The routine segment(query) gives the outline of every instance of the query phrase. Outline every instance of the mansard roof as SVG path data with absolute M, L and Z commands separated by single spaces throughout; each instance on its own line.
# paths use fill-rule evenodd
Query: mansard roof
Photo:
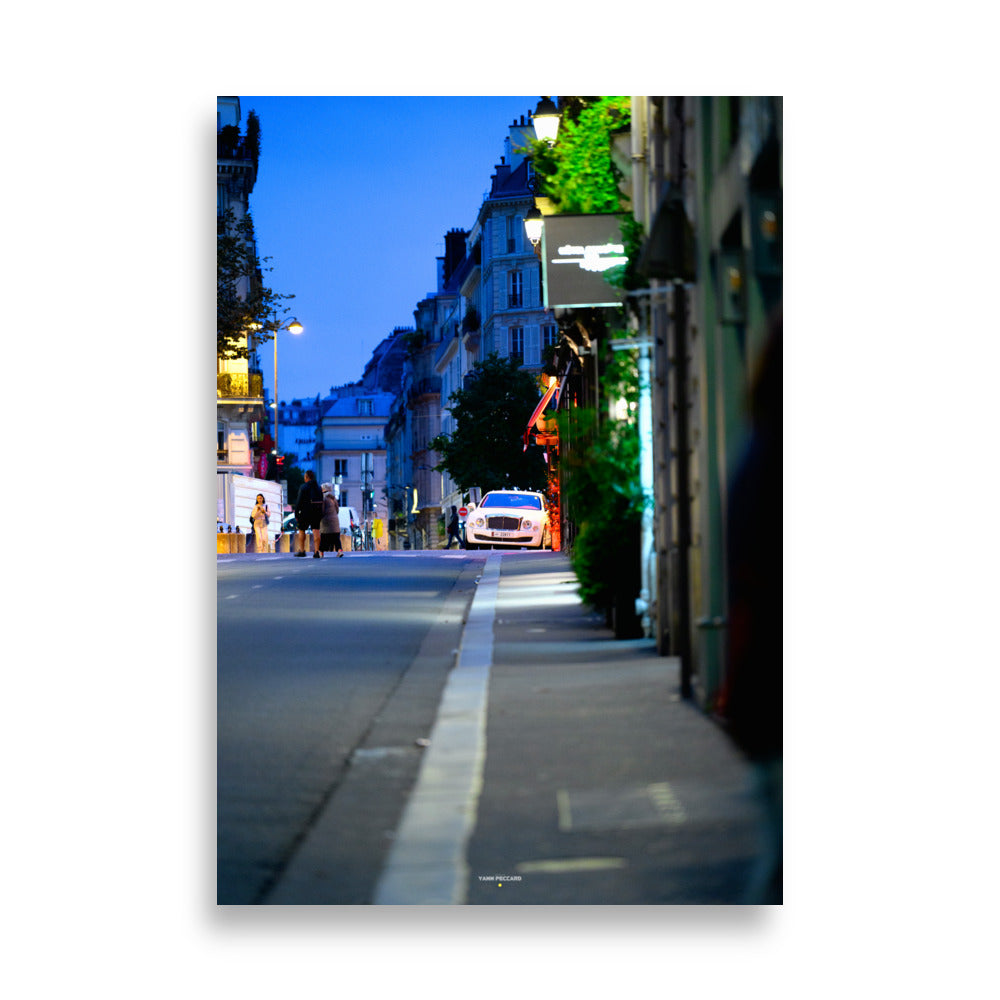
M 330 402 L 323 413 L 323 418 L 350 418 L 365 416 L 369 418 L 388 417 L 395 395 L 390 393 L 375 392 L 344 396 Z M 359 414 L 358 400 L 370 400 L 372 404 L 372 414 Z
M 529 163 L 528 159 L 522 159 L 519 165 L 513 169 L 504 164 L 498 165 L 494 176 L 490 194 L 490 198 L 505 197 L 511 197 L 529 194 L 528 182 L 529 174 Z

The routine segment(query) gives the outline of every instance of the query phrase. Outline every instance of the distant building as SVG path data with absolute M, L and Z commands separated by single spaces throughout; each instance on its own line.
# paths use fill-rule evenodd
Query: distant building
M 278 450 L 280 455 L 295 455 L 293 464 L 304 471 L 308 470 L 316 472 L 315 459 L 318 428 L 322 411 L 320 395 L 311 400 L 294 399 L 290 402 L 283 402 L 279 405 L 278 442 Z
M 409 328 L 397 328 L 374 349 L 360 381 L 331 388 L 330 396 L 316 402 L 317 417 L 314 426 L 313 467 L 319 482 L 330 482 L 337 486 L 341 504 L 355 507 L 369 527 L 375 518 L 382 521 L 384 529 L 389 516 L 385 428 L 390 416 L 391 407 L 400 390 L 406 350 L 405 337 L 412 332 Z M 300 435 L 305 439 L 307 432 L 303 424 Z
M 409 332 L 409 328 L 398 327 L 374 349 L 361 378 L 361 385 L 366 389 L 395 394 L 400 390 L 406 353 L 405 334 Z
M 317 433 L 316 456 L 316 475 L 319 482 L 330 482 L 337 486 L 341 504 L 355 507 L 369 527 L 375 518 L 381 519 L 384 525 L 388 518 L 388 507 L 386 499 L 386 458 L 385 427 L 394 398 L 391 393 L 365 390 L 362 386 L 346 386 L 336 397 L 324 401 Z

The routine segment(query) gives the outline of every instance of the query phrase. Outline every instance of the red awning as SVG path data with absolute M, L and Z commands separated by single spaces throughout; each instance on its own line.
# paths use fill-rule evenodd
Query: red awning
M 528 422 L 524 435 L 524 450 L 526 451 L 529 444 L 529 438 L 533 428 L 539 417 L 558 390 L 559 386 L 559 380 L 554 377 L 551 377 L 550 385 L 532 414 Z

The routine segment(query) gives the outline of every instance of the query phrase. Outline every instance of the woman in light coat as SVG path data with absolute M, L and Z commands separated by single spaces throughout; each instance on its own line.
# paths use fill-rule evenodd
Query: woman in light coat
M 328 551 L 336 551 L 339 557 L 343 556 L 340 534 L 339 509 L 339 504 L 332 492 L 332 486 L 325 482 L 322 486 L 323 499 L 322 514 L 320 525 L 321 538 L 319 551 L 321 556 Z
M 251 511 L 255 541 L 255 552 L 260 553 L 267 553 L 269 549 L 267 526 L 269 519 L 268 509 L 263 494 L 257 494 L 255 505 Z

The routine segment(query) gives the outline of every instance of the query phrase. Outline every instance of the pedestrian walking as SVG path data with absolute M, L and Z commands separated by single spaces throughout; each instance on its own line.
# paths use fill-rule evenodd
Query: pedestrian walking
M 456 505 L 451 505 L 451 517 L 449 522 L 447 531 L 448 539 L 446 549 L 450 549 L 453 538 L 456 541 L 459 548 L 464 548 L 464 544 L 462 540 L 459 518 Z
M 255 503 L 251 511 L 250 519 L 254 531 L 255 549 L 256 553 L 265 553 L 269 551 L 267 526 L 269 522 L 269 512 L 263 494 L 258 493 Z
M 337 551 L 339 557 L 343 556 L 340 533 L 339 504 L 333 493 L 331 484 L 323 483 L 321 488 L 323 496 L 322 516 L 320 525 L 321 539 L 319 551 L 321 556 L 327 552 Z
M 315 479 L 315 475 L 310 469 L 304 473 L 304 482 L 300 488 L 295 507 L 295 512 L 298 531 L 298 550 L 295 555 L 301 557 L 306 556 L 306 531 L 312 531 L 313 539 L 313 558 L 320 558 L 320 548 L 321 536 L 320 527 L 322 515 L 323 494 Z

